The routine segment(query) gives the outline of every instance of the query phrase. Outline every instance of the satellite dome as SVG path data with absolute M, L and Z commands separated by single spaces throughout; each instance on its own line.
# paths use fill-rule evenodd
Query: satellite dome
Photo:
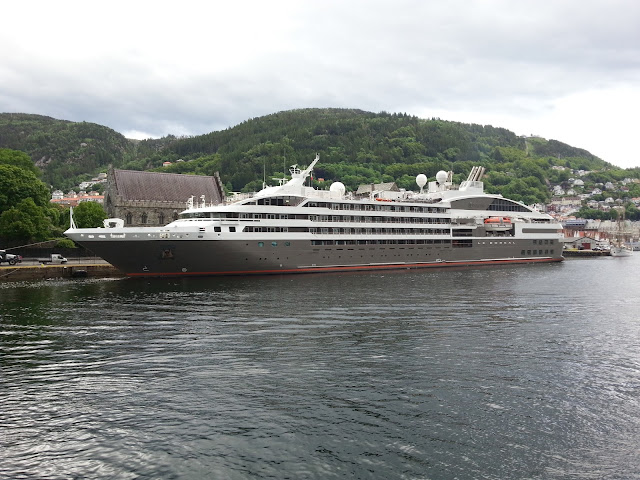
M 338 193 L 342 197 L 345 193 L 346 189 L 343 183 L 339 182 L 334 182 L 330 187 L 330 192 Z
M 436 175 L 436 179 L 439 184 L 443 184 L 446 182 L 448 175 L 446 171 L 440 170 L 442 171 L 438 171 Z
M 422 174 L 418 174 L 416 178 L 416 183 L 421 189 L 425 186 L 427 182 L 427 178 L 426 175 Z

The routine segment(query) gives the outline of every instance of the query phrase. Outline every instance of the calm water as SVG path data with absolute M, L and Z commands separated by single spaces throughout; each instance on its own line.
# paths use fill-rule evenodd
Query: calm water
M 0 477 L 15 479 L 115 478 L 120 479 L 370 478 L 383 479 L 640 478 L 640 253 L 631 258 L 574 259 L 554 265 L 453 270 L 216 279 L 55 281 L 30 284 L 0 284 Z

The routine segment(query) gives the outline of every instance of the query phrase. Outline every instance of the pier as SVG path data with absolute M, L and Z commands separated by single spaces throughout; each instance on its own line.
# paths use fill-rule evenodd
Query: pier
M 45 265 L 32 262 L 25 262 L 14 265 L 4 266 L 0 266 L 0 282 L 17 281 L 33 281 L 62 278 L 95 278 L 118 277 L 125 277 L 121 272 L 111 265 L 103 261 L 85 261 L 79 260 L 72 263 L 57 265 Z
M 570 249 L 566 249 L 562 251 L 564 257 L 588 257 L 605 256 L 609 256 L 611 255 L 609 250 L 588 250 Z

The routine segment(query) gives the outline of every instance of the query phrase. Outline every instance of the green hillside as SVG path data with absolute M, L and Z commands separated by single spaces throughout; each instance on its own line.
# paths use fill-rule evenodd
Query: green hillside
M 402 188 L 415 189 L 415 177 L 419 172 L 433 177 L 438 170 L 453 170 L 459 182 L 467 175 L 473 165 L 484 165 L 491 174 L 486 179 L 488 191 L 509 193 L 515 199 L 529 202 L 546 201 L 550 197 L 548 185 L 563 181 L 561 172 L 550 169 L 554 164 L 588 170 L 614 168 L 586 151 L 553 140 L 549 141 L 539 138 L 522 138 L 503 128 L 444 121 L 437 119 L 427 120 L 404 114 L 373 113 L 346 109 L 304 109 L 283 112 L 248 120 L 231 129 L 190 138 L 177 139 L 153 155 L 137 159 L 131 166 L 183 173 L 206 174 L 219 170 L 222 179 L 230 190 L 257 190 L 262 184 L 263 176 L 271 185 L 292 163 L 307 165 L 318 151 L 321 159 L 315 169 L 316 183 L 322 188 L 321 178 L 327 181 L 340 180 L 351 190 L 364 183 L 396 181 Z M 166 161 L 174 162 L 169 167 L 159 167 Z
M 307 165 L 318 152 L 321 160 L 314 170 L 318 187 L 339 179 L 352 190 L 362 183 L 396 181 L 403 188 L 415 188 L 414 179 L 419 172 L 433 177 L 438 170 L 453 170 L 459 180 L 466 176 L 473 165 L 484 165 L 489 173 L 486 179 L 488 190 L 505 193 L 525 201 L 545 201 L 549 197 L 548 185 L 563 180 L 552 166 L 559 165 L 588 170 L 605 170 L 615 168 L 585 150 L 553 140 L 519 137 L 504 128 L 421 118 L 404 114 L 375 113 L 349 109 L 302 109 L 281 112 L 245 121 L 232 128 L 197 136 L 182 138 L 170 136 L 155 140 L 133 141 L 107 127 L 85 122 L 70 122 L 37 115 L 17 114 L 0 114 L 0 147 L 25 151 L 41 169 L 43 181 L 56 188 L 67 189 L 112 165 L 123 168 L 211 175 L 216 170 L 230 190 L 254 190 L 262 186 L 263 176 L 269 184 L 292 164 Z M 173 162 L 169 167 L 162 167 L 164 162 Z
M 131 149 L 130 142 L 120 134 L 107 127 L 85 122 L 71 122 L 38 115 L 18 114 L 0 114 L 0 148 L 8 148 L 26 152 L 42 171 L 42 178 L 44 182 L 58 188 L 71 186 L 77 184 L 76 180 L 85 174 L 99 171 L 110 163 L 122 163 L 126 153 Z

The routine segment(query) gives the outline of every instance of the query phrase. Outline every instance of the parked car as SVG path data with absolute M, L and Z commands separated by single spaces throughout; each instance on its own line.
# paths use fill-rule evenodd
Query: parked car
M 0 250 L 0 264 L 4 262 L 6 262 L 10 264 L 11 265 L 22 262 L 22 257 L 19 255 L 12 254 L 8 253 L 4 250 Z

